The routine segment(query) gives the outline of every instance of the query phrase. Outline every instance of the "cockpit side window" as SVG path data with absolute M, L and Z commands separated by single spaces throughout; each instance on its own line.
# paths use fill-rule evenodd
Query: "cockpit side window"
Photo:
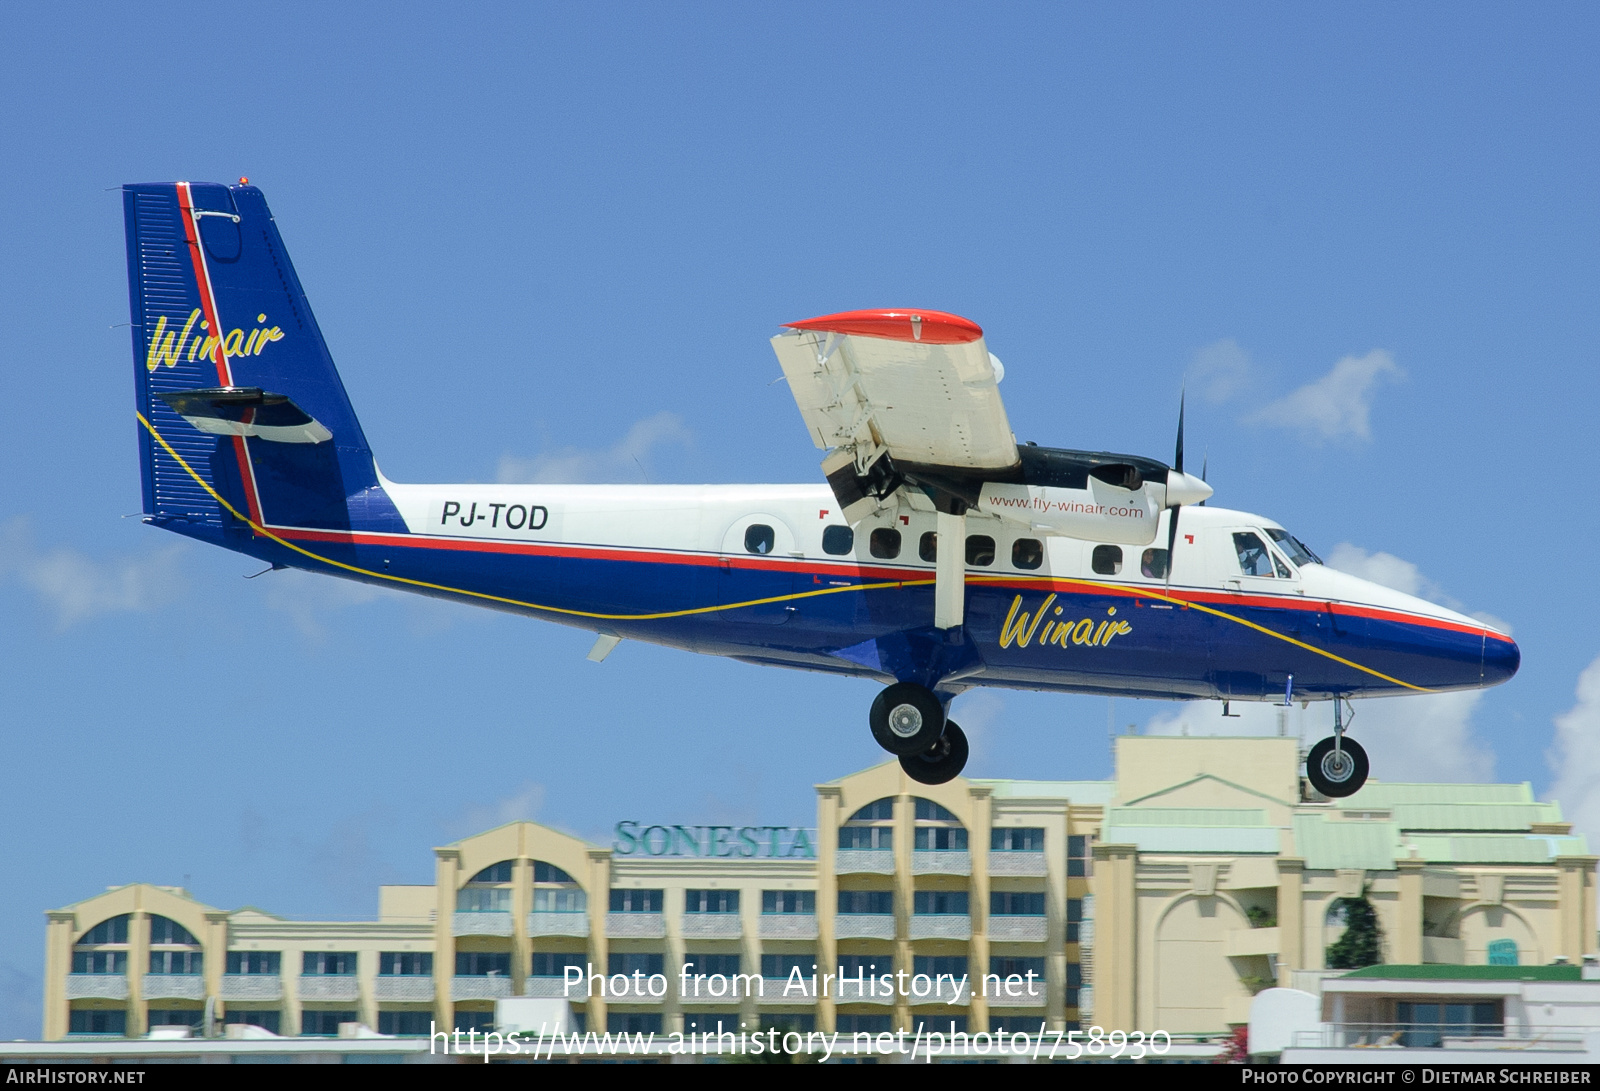
M 1272 540 L 1288 557 L 1295 565 L 1300 566 L 1313 563 L 1322 564 L 1320 557 L 1287 531 L 1277 528 L 1267 528 L 1266 532 Z
M 1248 532 L 1235 532 L 1233 539 L 1241 571 L 1245 575 L 1270 578 L 1274 577 L 1274 562 L 1267 547 L 1258 535 Z

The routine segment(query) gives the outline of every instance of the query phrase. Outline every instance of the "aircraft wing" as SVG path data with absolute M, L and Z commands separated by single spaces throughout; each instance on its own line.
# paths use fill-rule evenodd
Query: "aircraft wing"
M 988 351 L 979 325 L 958 316 L 937 311 L 881 310 L 840 313 L 788 324 L 788 331 L 771 340 L 814 444 L 836 452 L 823 465 L 833 484 L 847 454 L 857 477 L 865 477 L 885 453 L 896 464 L 942 469 L 960 476 L 1011 470 L 1019 464 L 1016 445 L 997 386 L 1004 371 Z

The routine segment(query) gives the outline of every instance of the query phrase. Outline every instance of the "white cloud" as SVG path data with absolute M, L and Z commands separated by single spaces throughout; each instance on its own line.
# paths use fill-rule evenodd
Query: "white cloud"
M 1350 543 L 1342 542 L 1334 547 L 1326 559 L 1328 567 L 1349 573 L 1372 582 L 1427 600 L 1468 615 L 1508 635 L 1513 632 L 1511 624 L 1490 613 L 1482 611 L 1468 611 L 1464 603 L 1449 594 L 1436 582 L 1423 575 L 1416 565 L 1386 552 L 1369 552 Z
M 386 597 L 397 597 L 402 593 L 358 582 L 311 573 L 296 569 L 286 569 L 264 573 L 257 578 L 268 581 L 265 590 L 265 602 L 268 607 L 287 615 L 297 630 L 309 641 L 320 644 L 328 638 L 326 625 L 332 614 L 344 609 L 370 604 Z
M 513 822 L 535 820 L 545 798 L 546 790 L 542 784 L 526 780 L 511 794 L 486 805 L 475 805 L 467 809 L 454 825 L 469 834 L 475 834 Z
M 1225 402 L 1244 390 L 1251 380 L 1254 369 L 1249 355 L 1231 338 L 1225 338 L 1204 347 L 1197 352 L 1187 374 L 1187 382 L 1203 399 L 1214 404 Z
M 1577 703 L 1555 720 L 1556 736 L 1547 757 L 1557 776 L 1547 797 L 1560 802 L 1565 818 L 1573 823 L 1577 831 L 1586 834 L 1591 840 L 1591 849 L 1600 837 L 1600 656 L 1580 673 L 1576 689 Z
M 29 517 L 17 516 L 0 526 L 0 582 L 14 580 L 33 593 L 54 614 L 58 631 L 101 614 L 150 611 L 170 601 L 182 592 L 178 561 L 186 546 L 179 542 L 142 555 L 101 560 L 67 547 L 44 548 L 36 544 Z
M 618 443 L 606 449 L 583 449 L 570 447 L 528 458 L 505 454 L 500 459 L 497 478 L 501 483 L 563 483 L 640 482 L 653 450 L 660 445 L 674 443 L 685 446 L 692 444 L 693 436 L 676 413 L 664 411 L 636 422 Z
M 1402 378 L 1404 373 L 1385 350 L 1374 350 L 1361 357 L 1347 356 L 1338 361 L 1328 374 L 1263 407 L 1246 418 L 1247 423 L 1259 423 L 1296 430 L 1313 442 L 1350 438 L 1365 441 L 1371 439 L 1370 410 L 1376 388 L 1381 380 Z

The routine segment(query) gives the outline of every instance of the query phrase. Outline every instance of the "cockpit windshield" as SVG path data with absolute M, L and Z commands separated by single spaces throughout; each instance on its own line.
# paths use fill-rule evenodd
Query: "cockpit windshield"
M 1309 563 L 1322 564 L 1321 558 L 1287 531 L 1277 528 L 1266 528 L 1267 533 L 1274 543 L 1278 545 L 1296 565 L 1302 566 Z

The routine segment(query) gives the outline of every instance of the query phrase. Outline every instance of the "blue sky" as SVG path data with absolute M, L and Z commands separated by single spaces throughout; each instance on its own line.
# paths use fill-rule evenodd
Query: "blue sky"
M 532 817 L 603 840 L 616 820 L 810 822 L 814 784 L 879 760 L 864 725 L 871 683 L 761 669 L 626 643 L 600 667 L 581 632 L 282 573 L 246 582 L 254 563 L 140 525 L 128 331 L 120 183 L 250 178 L 265 190 L 384 472 L 396 480 L 817 481 L 816 460 L 766 342 L 781 322 L 847 308 L 900 305 L 948 309 L 978 320 L 1009 370 L 1003 393 L 1020 438 L 1168 456 L 1184 376 L 1189 376 L 1189 457 L 1207 453 L 1218 503 L 1269 514 L 1343 565 L 1511 623 L 1525 656 L 1518 678 L 1481 696 L 1362 709 L 1378 777 L 1528 779 L 1600 834 L 1600 672 L 1593 542 L 1600 182 L 1595 10 L 1581 5 L 939 5 L 281 6 L 207 10 L 160 5 L 0 8 L 0 360 L 8 376 L 0 406 L 0 724 L 0 1039 L 37 1034 L 44 910 L 126 881 L 187 884 L 202 901 L 324 919 L 374 914 L 378 882 L 430 880 L 432 847 L 507 818 Z M 973 775 L 1083 778 L 1109 774 L 1107 701 L 991 692 L 956 705 L 975 742 Z M 1215 710 L 1119 701 L 1115 723 L 1216 731 Z

